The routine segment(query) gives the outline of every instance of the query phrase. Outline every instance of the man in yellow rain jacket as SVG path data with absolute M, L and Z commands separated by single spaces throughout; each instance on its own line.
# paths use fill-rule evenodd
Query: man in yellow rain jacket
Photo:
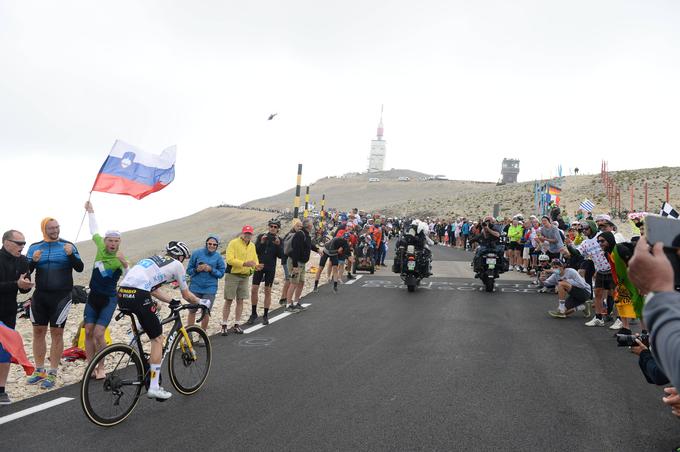
M 259 262 L 255 246 L 251 241 L 254 231 L 252 226 L 247 225 L 243 227 L 241 235 L 229 242 L 226 252 L 226 266 L 224 293 L 225 303 L 223 308 L 222 335 L 226 335 L 230 332 L 243 335 L 243 331 L 239 325 L 242 316 L 244 299 L 248 299 L 250 292 L 250 277 L 256 270 L 260 270 L 264 267 Z M 227 321 L 231 310 L 232 302 L 236 299 L 234 327 L 228 330 Z

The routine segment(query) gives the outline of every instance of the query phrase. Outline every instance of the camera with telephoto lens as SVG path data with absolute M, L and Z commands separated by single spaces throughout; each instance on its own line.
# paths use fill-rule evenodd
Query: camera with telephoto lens
M 635 340 L 638 339 L 647 347 L 649 347 L 649 334 L 646 332 L 642 332 L 639 336 L 632 334 L 617 334 L 616 337 L 618 346 L 622 347 L 629 346 L 627 347 L 640 346 Z

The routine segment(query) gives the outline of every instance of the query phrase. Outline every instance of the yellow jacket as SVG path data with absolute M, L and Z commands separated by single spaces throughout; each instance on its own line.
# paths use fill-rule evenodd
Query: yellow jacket
M 253 261 L 257 265 L 259 262 L 254 243 L 252 241 L 246 245 L 246 244 L 241 237 L 237 237 L 229 242 L 226 252 L 227 269 L 227 273 L 243 276 L 249 276 L 256 270 L 252 267 L 244 267 L 243 264 L 248 261 Z

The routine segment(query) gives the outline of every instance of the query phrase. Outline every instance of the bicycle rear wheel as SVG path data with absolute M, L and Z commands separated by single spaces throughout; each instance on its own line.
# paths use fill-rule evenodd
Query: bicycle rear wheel
M 137 404 L 141 391 L 144 386 L 144 370 L 141 358 L 135 350 L 126 344 L 113 344 L 100 351 L 86 368 L 81 385 L 81 405 L 87 417 L 94 423 L 98 425 L 108 427 L 116 425 L 128 417 Z M 99 380 L 90 377 L 98 366 L 102 366 L 106 373 L 105 379 Z
M 198 391 L 204 383 L 208 375 L 211 365 L 211 354 L 212 354 L 210 341 L 205 331 L 196 325 L 186 327 L 187 336 L 189 336 L 195 356 L 193 356 L 184 336 L 181 334 L 178 335 L 171 346 L 168 365 L 169 375 L 171 383 L 176 390 L 182 394 L 189 395 Z

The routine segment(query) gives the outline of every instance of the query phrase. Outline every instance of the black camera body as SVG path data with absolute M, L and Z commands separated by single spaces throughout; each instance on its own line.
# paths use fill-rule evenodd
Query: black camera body
M 649 347 L 649 335 L 646 331 L 637 336 L 632 334 L 617 334 L 616 337 L 618 346 L 623 347 L 627 346 L 631 347 L 640 345 L 635 341 L 638 339 L 647 347 Z

